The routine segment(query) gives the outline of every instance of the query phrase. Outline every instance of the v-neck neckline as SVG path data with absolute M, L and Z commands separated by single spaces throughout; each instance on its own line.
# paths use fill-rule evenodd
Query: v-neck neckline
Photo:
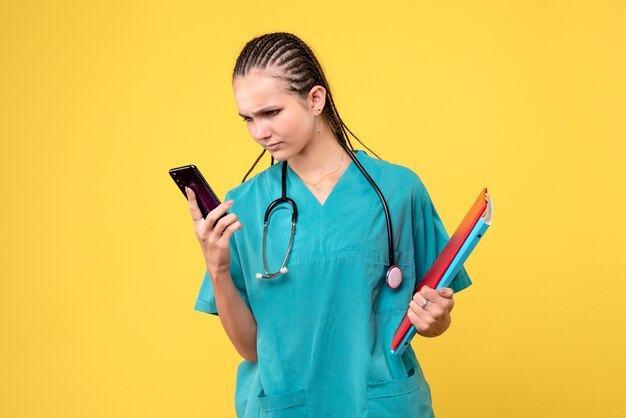
M 343 179 L 353 170 L 354 162 L 348 155 L 349 161 L 348 165 L 336 182 L 327 197 L 323 203 L 317 198 L 313 192 L 308 188 L 304 182 L 291 167 L 287 163 L 288 171 L 294 179 L 293 182 L 298 184 L 298 188 L 304 188 L 305 190 L 304 194 L 308 195 L 313 201 L 317 203 L 318 207 L 323 208 L 327 205 L 329 201 L 335 193 L 336 189 L 343 183 Z M 357 159 L 360 151 L 355 151 L 354 155 Z

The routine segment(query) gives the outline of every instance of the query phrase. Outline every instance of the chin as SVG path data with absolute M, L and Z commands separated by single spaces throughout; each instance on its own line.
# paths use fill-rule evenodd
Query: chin
M 270 153 L 276 162 L 280 162 L 285 161 L 292 157 L 293 156 L 289 153 L 283 150 L 279 150 L 273 153 L 270 152 Z

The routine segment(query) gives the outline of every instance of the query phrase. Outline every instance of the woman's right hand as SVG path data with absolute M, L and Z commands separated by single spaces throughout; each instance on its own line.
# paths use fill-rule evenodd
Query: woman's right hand
M 233 212 L 222 217 L 232 206 L 233 200 L 226 201 L 219 205 L 207 215 L 206 219 L 203 218 L 194 193 L 192 189 L 186 187 L 185 190 L 188 198 L 189 208 L 193 220 L 195 232 L 202 249 L 209 275 L 212 279 L 229 272 L 231 256 L 230 249 L 230 238 L 235 231 L 244 227 Z

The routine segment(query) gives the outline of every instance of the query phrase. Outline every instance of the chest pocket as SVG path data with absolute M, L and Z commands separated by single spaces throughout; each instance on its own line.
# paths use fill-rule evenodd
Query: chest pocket
M 388 286 L 386 280 L 386 275 L 389 268 L 389 262 L 385 252 L 379 251 L 375 251 L 372 258 L 372 298 L 374 306 L 374 310 L 376 313 L 407 309 L 412 297 L 416 282 L 414 260 L 413 254 L 398 252 L 394 253 L 395 264 L 401 268 L 403 278 L 399 288 L 393 289 Z

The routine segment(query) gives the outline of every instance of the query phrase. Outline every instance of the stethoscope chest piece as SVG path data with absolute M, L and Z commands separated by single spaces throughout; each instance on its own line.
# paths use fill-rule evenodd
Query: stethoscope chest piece
M 401 285 L 402 281 L 402 273 L 401 269 L 397 266 L 393 264 L 388 270 L 386 277 L 386 281 L 389 287 L 393 289 L 397 289 Z

